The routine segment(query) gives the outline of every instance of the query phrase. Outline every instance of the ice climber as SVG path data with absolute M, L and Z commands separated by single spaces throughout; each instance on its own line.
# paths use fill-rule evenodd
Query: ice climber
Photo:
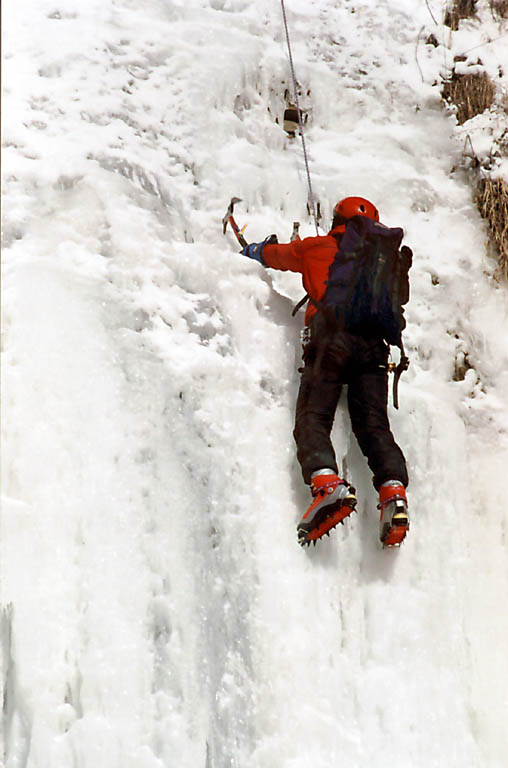
M 329 278 L 329 270 L 343 238 L 348 220 L 360 216 L 379 222 L 379 212 L 372 203 L 362 197 L 347 197 L 335 205 L 331 229 L 326 236 L 310 237 L 285 244 L 278 244 L 275 236 L 246 246 L 241 253 L 269 268 L 301 273 L 304 288 L 310 298 L 305 318 L 303 366 L 296 408 L 294 436 L 304 480 L 310 486 L 312 501 L 298 523 L 298 537 L 302 545 L 315 541 L 351 514 L 356 504 L 355 489 L 339 476 L 337 463 L 330 436 L 336 410 L 343 385 L 347 385 L 347 402 L 353 432 L 373 474 L 373 484 L 379 494 L 380 524 L 380 538 L 385 546 L 399 545 L 410 528 L 406 492 L 408 477 L 405 459 L 391 432 L 387 411 L 388 389 L 388 346 L 384 339 L 375 333 L 357 335 L 337 327 L 331 328 L 319 306 Z

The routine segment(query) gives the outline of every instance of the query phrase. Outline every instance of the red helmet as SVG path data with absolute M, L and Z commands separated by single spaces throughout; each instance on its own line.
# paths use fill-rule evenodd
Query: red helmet
M 375 221 L 379 221 L 379 213 L 376 207 L 368 200 L 360 197 L 347 197 L 338 202 L 333 210 L 334 218 L 337 216 L 341 217 L 345 220 L 352 218 L 353 216 L 360 215 L 365 216 Z

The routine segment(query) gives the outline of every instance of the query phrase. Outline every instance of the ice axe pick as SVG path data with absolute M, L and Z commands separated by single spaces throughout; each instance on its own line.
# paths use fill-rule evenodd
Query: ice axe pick
M 227 224 L 229 223 L 239 243 L 243 248 L 248 245 L 246 240 L 243 235 L 243 230 L 238 227 L 233 215 L 234 205 L 239 202 L 241 202 L 241 199 L 233 196 L 228 207 L 225 215 L 222 220 L 223 228 L 223 234 L 226 234 Z

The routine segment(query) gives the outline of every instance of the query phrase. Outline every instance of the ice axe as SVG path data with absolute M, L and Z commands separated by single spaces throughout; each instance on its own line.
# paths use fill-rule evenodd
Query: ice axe
M 225 215 L 222 220 L 223 228 L 223 234 L 226 235 L 227 224 L 229 223 L 239 243 L 243 248 L 248 245 L 246 240 L 243 235 L 243 231 L 245 228 L 240 229 L 235 220 L 233 215 L 234 205 L 239 202 L 241 202 L 241 198 L 233 197 L 230 202 Z

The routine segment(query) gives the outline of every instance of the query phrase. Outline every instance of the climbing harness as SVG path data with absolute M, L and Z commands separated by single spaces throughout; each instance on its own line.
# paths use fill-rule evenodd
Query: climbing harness
M 281 0 L 281 5 L 285 30 L 293 87 L 296 109 L 298 117 L 298 123 L 301 139 L 309 192 L 309 202 L 316 229 L 316 234 L 319 235 L 318 222 L 312 187 L 306 147 L 303 127 L 302 114 L 299 103 L 297 80 L 296 79 L 290 40 L 288 25 L 284 0 Z

